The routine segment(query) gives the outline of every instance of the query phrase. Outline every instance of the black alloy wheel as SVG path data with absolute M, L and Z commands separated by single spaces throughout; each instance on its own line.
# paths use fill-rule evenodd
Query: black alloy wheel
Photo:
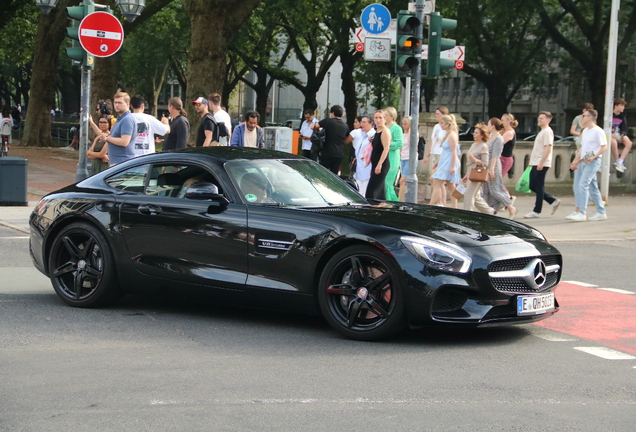
M 95 307 L 104 306 L 112 303 L 121 297 L 116 275 L 111 249 L 102 233 L 91 224 L 81 222 L 72 224 L 61 230 L 53 242 L 49 259 L 49 276 L 56 292 L 67 304 L 77 307 Z
M 365 246 L 355 246 L 343 250 L 334 256 L 327 265 L 322 275 L 319 290 L 319 300 L 322 312 L 331 326 L 346 337 L 357 340 L 371 341 L 387 338 L 403 330 L 406 325 L 404 301 L 399 269 L 391 257 L 371 247 Z

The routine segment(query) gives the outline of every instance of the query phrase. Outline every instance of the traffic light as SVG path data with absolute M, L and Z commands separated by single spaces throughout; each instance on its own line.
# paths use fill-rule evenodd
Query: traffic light
M 421 42 L 417 35 L 417 30 L 420 25 L 420 21 L 413 12 L 402 10 L 397 15 L 395 57 L 395 72 L 398 77 L 405 77 L 410 76 L 413 69 L 420 64 L 420 60 L 415 54 L 416 48 L 420 46 Z
M 76 62 L 86 67 L 93 68 L 93 56 L 87 53 L 81 46 L 79 39 L 79 24 L 87 15 L 95 11 L 94 4 L 87 4 L 83 3 L 79 6 L 66 7 L 68 17 L 71 19 L 71 27 L 66 27 L 66 33 L 67 37 L 73 40 L 72 47 L 66 49 L 67 56 L 74 60 L 74 64 Z
M 454 60 L 440 58 L 440 52 L 451 49 L 457 45 L 455 39 L 446 39 L 441 37 L 444 30 L 454 30 L 457 26 L 457 20 L 442 18 L 439 12 L 430 12 L 428 47 L 427 76 L 436 76 L 440 74 L 440 70 L 454 68 L 455 62 Z

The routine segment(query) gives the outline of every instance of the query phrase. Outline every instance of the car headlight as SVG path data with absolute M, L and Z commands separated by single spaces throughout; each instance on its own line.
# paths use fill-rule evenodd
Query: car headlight
M 457 273 L 467 273 L 470 268 L 472 261 L 470 257 L 465 253 L 442 243 L 423 238 L 406 236 L 401 238 L 401 241 L 412 254 L 420 261 L 430 267 L 435 269 Z

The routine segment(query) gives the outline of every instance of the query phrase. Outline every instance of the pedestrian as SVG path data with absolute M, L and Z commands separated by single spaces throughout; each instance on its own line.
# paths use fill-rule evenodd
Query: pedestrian
M 487 143 L 489 155 L 488 170 L 488 181 L 483 183 L 481 192 L 483 200 L 496 212 L 502 209 L 508 210 L 510 219 L 514 219 L 517 213 L 517 210 L 512 203 L 512 199 L 503 185 L 502 166 L 500 158 L 503 148 L 503 138 L 501 134 L 504 128 L 502 121 L 498 118 L 494 117 L 489 120 L 487 127 L 489 134 L 489 139 Z
M 196 147 L 209 146 L 218 146 L 218 134 L 215 119 L 209 112 L 208 100 L 202 97 L 198 97 L 195 101 L 191 102 L 201 119 L 199 124 L 195 144 Z M 217 140 L 214 140 L 216 134 Z
M 581 123 L 582 116 L 586 111 L 595 109 L 593 103 L 585 103 L 582 108 L 582 113 L 577 116 L 573 119 L 572 124 L 570 130 L 570 134 L 575 137 L 575 141 L 577 150 L 581 147 L 581 133 L 584 128 Z
M 160 121 L 151 115 L 144 113 L 145 107 L 145 99 L 140 95 L 136 95 L 131 98 L 132 115 L 136 123 L 136 127 L 132 145 L 135 156 L 139 156 L 155 152 L 155 135 L 163 136 L 170 132 L 169 120 L 164 116 Z
M 460 182 L 460 161 L 458 157 L 458 145 L 459 141 L 458 134 L 458 129 L 454 115 L 442 115 L 439 123 L 441 128 L 445 133 L 442 143 L 442 152 L 435 168 L 435 172 L 431 177 L 433 190 L 430 202 L 431 205 L 445 206 L 445 201 L 443 200 L 445 183 L 453 184 L 453 191 L 454 186 Z M 452 206 L 456 209 L 456 203 Z
M 230 142 L 232 133 L 231 130 L 232 123 L 229 114 L 222 108 L 221 101 L 221 95 L 217 93 L 213 93 L 208 96 L 209 105 L 209 109 L 213 116 L 219 128 L 219 144 L 223 146 L 228 146 Z
M 625 100 L 617 97 L 614 101 L 611 140 L 611 145 L 612 153 L 615 159 L 614 168 L 621 173 L 626 170 L 624 162 L 632 146 L 632 141 L 627 137 L 628 129 L 626 116 L 624 112 L 626 104 Z M 623 150 L 619 156 L 618 145 L 619 141 L 624 145 Z
M 244 116 L 245 120 L 244 122 L 236 126 L 232 135 L 231 146 L 261 148 L 261 149 L 265 147 L 264 138 L 264 130 L 258 125 L 260 118 L 258 111 L 247 111 Z
M 92 174 L 96 174 L 108 168 L 109 166 L 108 145 L 105 141 L 101 140 L 99 134 L 94 140 L 87 152 L 87 158 L 91 160 L 92 168 Z M 98 120 L 98 125 L 100 132 L 100 136 L 102 133 L 106 134 L 110 133 L 110 119 L 108 115 L 102 115 Z
M 431 144 L 427 149 L 423 162 L 426 167 L 429 167 L 431 176 L 435 174 L 436 167 L 442 152 L 442 143 L 447 133 L 441 128 L 440 121 L 442 116 L 450 114 L 448 108 L 441 106 L 435 110 L 435 119 L 438 123 L 433 128 L 431 139 Z M 444 188 L 440 200 L 445 203 L 446 201 L 446 191 Z
M 10 114 L 9 106 L 3 106 L 1 111 L 0 128 L 0 137 L 1 141 L 0 145 L 4 146 L 5 140 L 9 146 L 12 142 L 12 138 L 13 120 Z M 0 151 L 4 151 L 1 148 Z
M 313 132 L 313 125 L 318 123 L 313 114 L 313 110 L 307 108 L 303 114 L 305 120 L 302 122 L 300 130 L 300 138 L 302 141 L 302 152 L 303 156 L 312 159 L 316 160 L 316 158 L 312 158 L 311 150 L 312 144 L 310 139 Z
M 582 109 L 582 113 L 574 118 L 570 131 L 571 135 L 575 136 L 575 140 L 577 151 L 581 148 L 581 134 L 584 128 L 581 122 L 582 116 L 589 110 L 595 109 L 592 103 L 585 103 Z M 580 171 L 574 168 L 573 173 L 574 174 L 573 181 L 573 191 L 575 195 L 576 195 L 580 178 Z M 579 212 L 580 208 L 577 206 L 573 214 Z
M 129 109 L 130 97 L 126 92 L 117 92 L 113 98 L 114 111 L 118 114 L 116 124 L 111 128 L 110 135 L 102 131 L 98 136 L 101 140 L 109 144 L 114 144 L 108 146 L 108 153 L 110 166 L 118 164 L 134 157 L 135 155 L 132 146 L 129 145 L 132 137 L 135 131 L 135 121 Z
M 502 177 L 505 178 L 512 168 L 514 164 L 514 159 L 513 154 L 516 142 L 516 134 L 515 129 L 518 125 L 518 122 L 510 112 L 502 116 L 501 121 L 504 127 L 502 135 L 503 141 L 503 149 L 500 157 L 502 172 Z
M 182 100 L 178 97 L 172 97 L 168 103 L 168 110 L 171 121 L 170 124 L 170 130 L 164 141 L 163 147 L 163 151 L 185 148 L 188 146 L 188 142 L 190 130 L 190 125 L 187 119 L 187 114 L 183 107 Z
M 599 221 L 607 219 L 604 202 L 598 187 L 597 178 L 597 173 L 600 169 L 602 162 L 602 155 L 607 149 L 607 139 L 605 133 L 596 123 L 598 115 L 596 110 L 590 109 L 583 114 L 581 120 L 581 124 L 584 128 L 581 135 L 581 147 L 577 152 L 575 158 L 571 164 L 571 169 L 580 171 L 578 186 L 575 192 L 576 206 L 579 210 L 572 214 L 565 218 L 572 221 Z M 593 216 L 587 219 L 586 212 L 589 197 L 596 204 L 597 213 Z
M 344 141 L 349 133 L 349 127 L 342 121 L 343 109 L 340 105 L 333 105 L 330 110 L 330 118 L 326 118 L 321 120 L 313 126 L 314 130 L 324 129 L 325 133 L 325 140 L 324 147 L 320 155 L 320 164 L 330 170 L 335 174 L 339 173 L 341 163 L 344 156 Z
M 379 110 L 374 113 L 374 121 L 376 128 L 375 134 L 372 141 L 372 151 L 370 160 L 371 166 L 371 173 L 365 195 L 366 198 L 376 200 L 386 200 L 386 185 L 385 180 L 390 168 L 390 161 L 388 158 L 391 142 L 391 132 L 386 126 L 386 122 L 385 111 Z
M 389 154 L 389 158 L 391 166 L 386 178 L 386 201 L 398 201 L 398 197 L 395 191 L 395 184 L 400 168 L 401 152 L 403 141 L 403 131 L 400 125 L 396 121 L 398 116 L 395 107 L 388 107 L 385 109 L 386 119 L 386 125 L 390 131 L 392 139 Z
M 11 113 L 11 115 L 13 119 L 13 128 L 15 129 L 19 129 L 23 117 L 22 116 L 21 110 L 18 109 L 18 107 L 13 107 Z
M 547 111 L 540 111 L 537 122 L 541 130 L 536 136 L 530 158 L 529 166 L 531 166 L 529 185 L 531 191 L 535 192 L 536 196 L 535 204 L 532 212 L 524 215 L 524 218 L 539 218 L 544 200 L 553 207 L 551 214 L 554 215 L 560 205 L 561 200 L 554 197 L 545 190 L 545 179 L 547 172 L 551 166 L 553 150 L 554 134 L 549 125 L 553 115 Z
M 403 202 L 406 191 L 406 181 L 409 174 L 410 146 L 411 117 L 408 116 L 403 117 L 401 122 L 403 131 L 402 138 L 402 147 L 400 151 L 400 168 L 401 174 L 399 182 L 399 191 L 398 200 Z M 419 142 L 419 132 L 416 136 Z
M 373 148 L 372 140 L 376 132 L 373 128 L 373 123 L 368 115 L 364 115 L 359 118 L 360 128 L 352 130 L 348 138 L 351 138 L 352 146 L 355 156 L 355 172 L 354 177 L 360 194 L 365 197 L 372 170 L 371 159 Z
M 466 175 L 463 180 L 466 184 L 466 189 L 464 193 L 464 210 L 477 211 L 487 214 L 494 214 L 494 209 L 487 204 L 481 196 L 482 182 L 474 182 L 469 179 L 469 175 L 472 169 L 480 166 L 487 170 L 489 159 L 488 140 L 490 135 L 486 126 L 482 123 L 475 125 L 473 136 L 474 141 L 467 153 Z

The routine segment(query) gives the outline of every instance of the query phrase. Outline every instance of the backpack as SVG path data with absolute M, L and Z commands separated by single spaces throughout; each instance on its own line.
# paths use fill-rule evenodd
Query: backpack
M 219 142 L 222 136 L 226 137 L 228 136 L 227 131 L 227 127 L 226 129 L 224 122 L 218 123 L 214 117 L 211 113 L 207 113 L 205 117 L 210 119 L 212 122 L 214 126 L 213 127 L 213 133 L 212 142 Z M 223 135 L 221 130 L 222 128 L 225 133 L 225 135 Z
M 324 130 L 320 131 L 314 131 L 311 136 L 310 140 L 312 144 L 311 150 L 312 158 L 321 154 L 324 147 L 325 139 L 325 134 Z
M 425 141 L 424 137 L 420 136 L 418 140 L 417 150 L 418 156 L 418 160 L 422 160 L 424 159 L 425 151 Z
M 3 118 L 2 121 L 0 128 L 0 134 L 7 136 L 11 136 L 11 120 L 8 118 Z

